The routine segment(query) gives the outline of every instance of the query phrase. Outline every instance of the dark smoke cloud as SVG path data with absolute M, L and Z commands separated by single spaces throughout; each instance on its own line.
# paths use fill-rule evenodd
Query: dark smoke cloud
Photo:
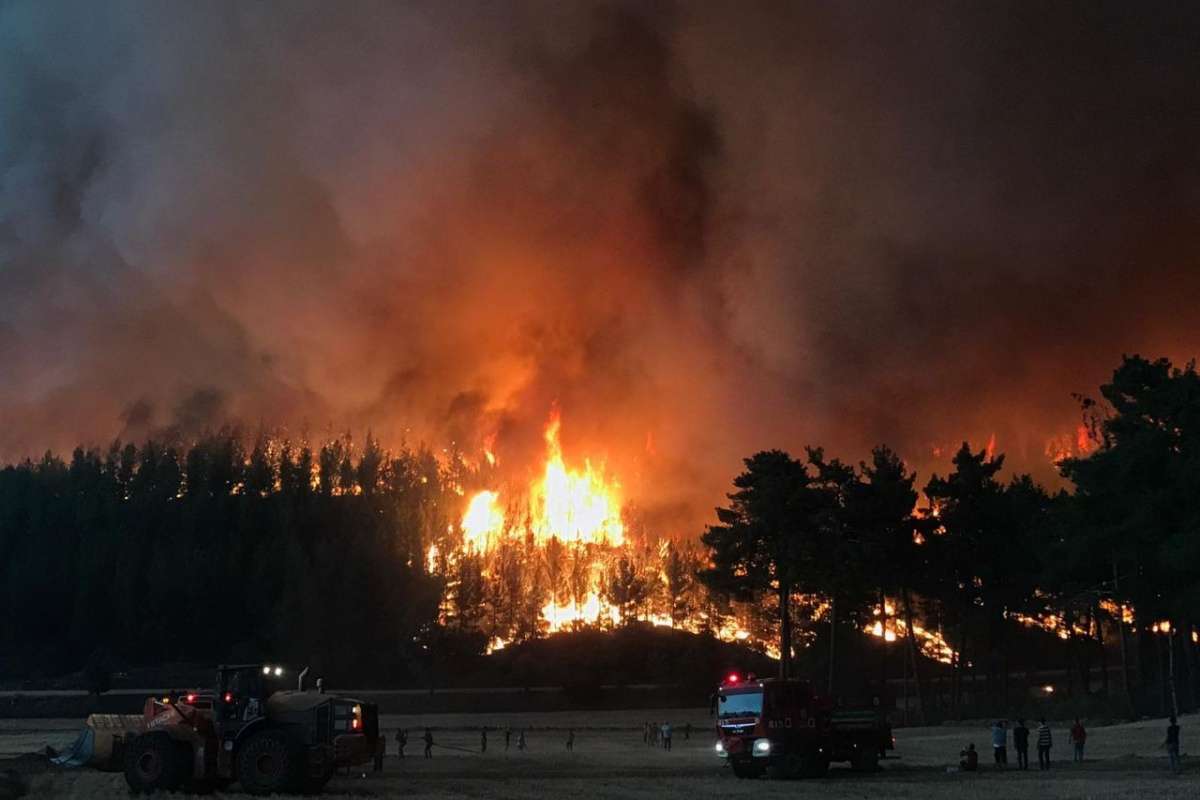
M 696 528 L 749 451 L 820 443 L 852 460 L 886 440 L 927 475 L 963 437 L 982 446 L 992 435 L 1012 466 L 1051 478 L 1047 440 L 1072 433 L 1079 415 L 1069 393 L 1091 390 L 1127 351 L 1186 358 L 1197 351 L 1200 286 L 1195 233 L 1200 122 L 1195 10 L 1163 5 L 927 4 L 914 11 L 862 5 L 569 3 L 28 3 L 0 4 L 0 455 L 10 457 L 235 421 L 320 437 L 346 428 L 477 451 L 491 435 L 507 469 L 527 469 L 552 406 L 562 409 L 567 457 L 605 459 L 639 505 L 667 527 Z

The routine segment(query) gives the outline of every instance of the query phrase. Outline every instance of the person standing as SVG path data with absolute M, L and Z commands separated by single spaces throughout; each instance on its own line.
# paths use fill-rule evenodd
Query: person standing
M 690 740 L 690 735 L 692 726 L 690 722 L 686 722 L 684 728 L 684 740 L 686 741 Z
M 1070 731 L 1070 736 L 1073 746 L 1073 762 L 1081 762 L 1084 760 L 1084 748 L 1087 736 L 1087 732 L 1079 719 L 1077 717 Z
M 424 759 L 432 759 L 432 748 L 434 744 L 434 739 L 432 733 L 431 728 L 427 727 L 424 734 L 423 738 L 425 746 L 424 749 Z
M 1023 719 L 1019 719 L 1016 726 L 1013 730 L 1013 741 L 1018 763 L 1018 769 L 1027 770 L 1029 765 L 1028 753 L 1029 739 L 1030 732 Z
M 511 739 L 512 733 L 511 726 L 506 726 L 504 734 L 504 741 L 505 751 L 508 751 L 510 749 Z
M 1180 771 L 1180 727 L 1174 714 L 1169 719 L 1164 745 L 1168 753 L 1169 765 L 1170 769 L 1174 772 Z
M 397 729 L 395 736 L 395 740 L 397 744 L 398 758 L 403 759 L 405 755 L 404 751 L 407 743 L 408 737 L 406 729 Z
M 1037 730 L 1037 746 L 1040 770 L 1050 770 L 1050 753 L 1052 746 L 1052 738 L 1051 731 L 1044 718 L 1041 718 Z
M 671 751 L 672 747 L 672 725 L 668 722 L 664 722 L 661 729 L 663 748 L 667 751 Z
M 643 725 L 643 744 L 648 745 L 650 740 L 650 724 L 647 720 Z
M 519 751 L 525 751 L 527 742 L 526 741 L 526 737 L 525 730 L 522 728 L 518 735 L 518 739 L 517 744 Z
M 488 737 L 486 725 L 481 728 L 481 753 L 486 753 L 487 749 L 488 741 Z
M 573 729 L 569 729 L 566 741 L 566 750 L 569 752 L 573 752 L 573 750 L 575 739 L 575 734 Z
M 994 755 L 994 763 L 999 767 L 1004 767 L 1007 763 L 1007 732 L 1004 720 L 997 720 L 993 726 L 991 732 Z

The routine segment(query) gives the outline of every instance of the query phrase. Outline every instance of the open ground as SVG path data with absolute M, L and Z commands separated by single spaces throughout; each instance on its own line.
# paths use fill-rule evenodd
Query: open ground
M 1064 798 L 1194 798 L 1200 795 L 1200 768 L 1186 754 L 1189 742 L 1200 732 L 1200 715 L 1181 718 L 1185 756 L 1182 774 L 1169 774 L 1162 746 L 1166 721 L 1154 720 L 1090 729 L 1085 763 L 1072 765 L 1066 727 L 1055 726 L 1054 766 L 1051 772 L 1000 770 L 992 767 L 987 724 L 898 729 L 896 758 L 885 761 L 879 773 L 863 776 L 836 765 L 826 779 L 803 781 L 738 781 L 713 753 L 712 721 L 703 710 L 466 714 L 382 717 L 382 725 L 388 737 L 388 757 L 382 774 L 360 771 L 333 779 L 325 794 L 329 797 L 474 798 L 650 798 L 661 800 L 727 797 L 920 798 L 924 800 L 1009 797 Z M 31 775 L 33 797 L 113 798 L 129 796 L 121 774 L 73 769 Z M 57 720 L 0 720 L 0 767 L 14 764 L 12 757 L 51 745 L 63 748 L 73 739 L 80 722 Z M 676 729 L 673 753 L 643 745 L 640 726 L 647 720 L 670 720 Z M 982 751 L 981 772 L 970 775 L 953 770 L 959 750 L 970 740 Z M 393 735 L 398 727 L 409 729 L 409 743 L 404 760 L 396 758 Z M 421 738 L 425 726 L 432 726 L 436 743 L 433 760 L 423 760 Z M 488 753 L 479 754 L 480 725 L 490 727 Z M 528 750 L 517 752 L 516 731 L 527 730 Z M 576 731 L 575 752 L 565 752 L 566 731 Z M 514 732 L 511 748 L 505 751 L 503 730 L 510 725 Z M 683 740 L 683 726 L 692 724 L 692 738 Z

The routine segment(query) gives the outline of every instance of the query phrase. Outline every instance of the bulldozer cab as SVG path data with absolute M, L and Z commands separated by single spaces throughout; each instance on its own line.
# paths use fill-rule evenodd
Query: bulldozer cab
M 277 691 L 285 689 L 286 671 L 280 666 L 261 664 L 244 665 L 223 665 L 218 667 L 217 685 L 214 700 L 214 725 L 224 738 L 265 715 L 267 699 Z

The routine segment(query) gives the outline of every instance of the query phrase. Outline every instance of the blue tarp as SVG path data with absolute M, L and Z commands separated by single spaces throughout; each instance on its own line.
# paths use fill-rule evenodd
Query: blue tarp
M 94 756 L 95 746 L 95 731 L 89 727 L 85 727 L 81 732 L 71 747 L 51 759 L 52 763 L 64 767 L 79 767 L 88 765 Z

